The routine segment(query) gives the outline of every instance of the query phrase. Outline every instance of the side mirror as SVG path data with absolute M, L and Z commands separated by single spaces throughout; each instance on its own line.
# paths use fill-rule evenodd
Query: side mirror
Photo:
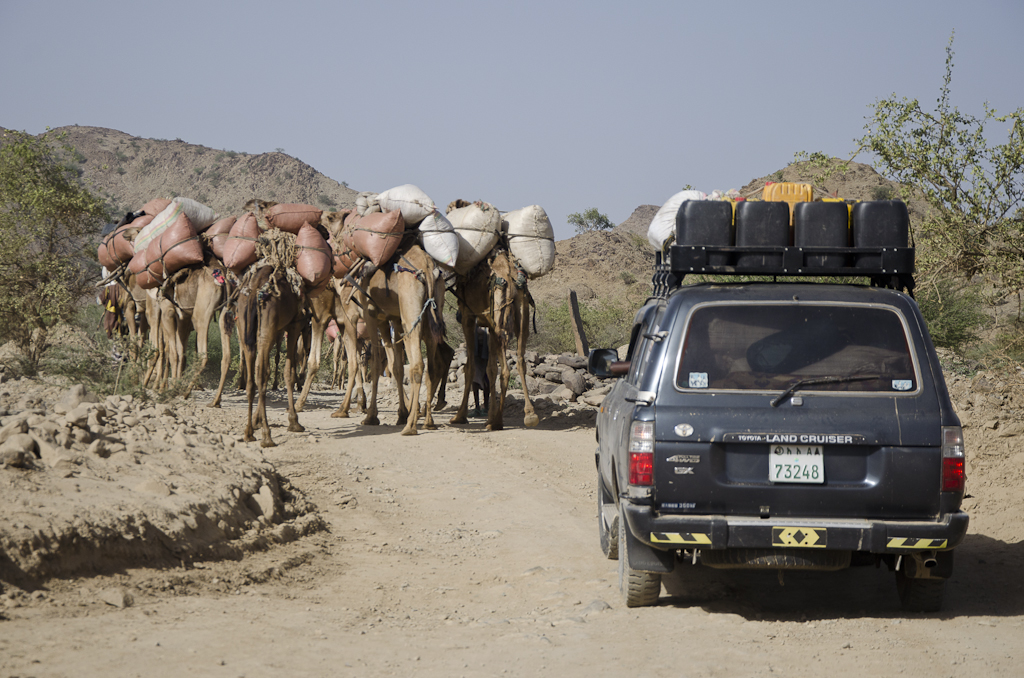
M 628 373 L 630 365 L 630 361 L 618 361 L 618 354 L 616 349 L 607 348 L 605 349 L 593 349 L 590 353 L 588 360 L 588 371 L 595 376 L 599 378 L 609 378 L 620 377 Z

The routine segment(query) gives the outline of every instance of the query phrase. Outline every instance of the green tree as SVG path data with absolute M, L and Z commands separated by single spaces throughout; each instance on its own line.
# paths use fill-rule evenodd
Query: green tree
M 606 215 L 600 213 L 597 208 L 592 207 L 586 210 L 582 213 L 573 213 L 569 215 L 567 219 L 569 224 L 575 226 L 576 232 L 581 233 L 600 230 L 610 230 L 615 226 Z
M 904 186 L 907 193 L 922 196 L 929 208 L 917 232 L 925 247 L 919 249 L 920 267 L 931 275 L 993 274 L 1008 291 L 1019 292 L 1024 286 L 1024 224 L 1018 212 L 1024 193 L 1024 107 L 1002 116 L 985 103 L 983 118 L 961 113 L 950 101 L 953 60 L 953 35 L 947 47 L 945 75 L 935 110 L 926 112 L 918 101 L 893 96 L 876 102 L 858 149 L 872 152 L 877 157 L 876 170 Z M 989 145 L 984 130 L 989 123 L 1008 124 L 1006 143 Z
M 48 345 L 49 330 L 58 322 L 70 320 L 75 314 L 83 297 L 92 291 L 88 252 L 108 215 L 103 202 L 81 186 L 75 174 L 66 167 L 66 158 L 74 157 L 74 150 L 63 144 L 63 137 L 49 132 L 38 137 L 15 131 L 6 131 L 0 139 L 0 340 L 15 340 L 31 367 L 35 368 Z

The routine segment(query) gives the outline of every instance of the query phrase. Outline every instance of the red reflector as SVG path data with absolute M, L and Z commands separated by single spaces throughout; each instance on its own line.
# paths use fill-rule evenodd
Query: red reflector
M 653 485 L 653 453 L 644 453 L 634 452 L 629 455 L 630 470 L 629 468 L 629 484 L 634 485 Z
M 959 492 L 964 490 L 966 479 L 964 465 L 964 458 L 943 458 L 942 477 L 942 492 Z

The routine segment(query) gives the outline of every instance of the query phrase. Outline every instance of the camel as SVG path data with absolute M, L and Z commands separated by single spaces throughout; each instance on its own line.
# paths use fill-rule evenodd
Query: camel
M 224 269 L 219 261 L 211 257 L 203 266 L 190 267 L 174 274 L 168 284 L 148 291 L 149 319 L 153 329 L 150 336 L 157 353 L 150 373 L 156 378 L 157 387 L 165 385 L 168 379 L 177 379 L 183 377 L 185 365 L 185 346 L 189 335 L 194 328 L 197 335 L 197 351 L 200 362 L 190 383 L 185 387 L 184 398 L 188 396 L 194 388 L 208 361 L 208 331 L 217 311 L 224 307 L 228 293 L 226 283 L 215 271 Z M 221 384 L 213 406 L 219 406 L 219 399 L 231 360 L 230 341 L 226 315 L 222 313 L 219 323 L 222 349 L 221 368 Z
M 261 447 L 272 447 L 276 445 L 272 438 L 266 415 L 266 393 L 269 374 L 270 347 L 280 331 L 288 333 L 285 362 L 285 380 L 288 402 L 288 431 L 301 432 L 306 430 L 299 424 L 293 396 L 296 348 L 304 319 L 301 281 L 293 281 L 287 268 L 266 265 L 249 271 L 242 282 L 237 309 L 237 323 L 241 339 L 240 344 L 247 377 L 246 390 L 248 409 L 247 421 L 243 436 L 246 442 L 254 441 L 253 414 L 254 391 L 258 391 L 257 417 L 262 429 Z
M 364 310 L 363 315 L 370 337 L 390 336 L 389 321 L 395 329 L 394 356 L 391 361 L 391 371 L 399 392 L 399 423 L 406 421 L 401 435 L 415 435 L 418 431 L 420 391 L 424 374 L 421 343 L 427 347 L 427 400 L 424 417 L 424 428 L 436 428 L 430 405 L 439 382 L 436 370 L 430 368 L 431 361 L 438 361 L 437 347 L 443 341 L 444 325 L 440 309 L 443 304 L 444 286 L 438 283 L 434 260 L 416 244 L 401 249 L 397 259 L 400 263 L 380 268 L 364 279 L 358 298 Z M 366 414 L 361 424 L 378 425 L 376 397 L 381 368 L 380 343 L 371 340 L 374 356 L 371 360 L 371 392 Z M 403 381 L 405 352 L 409 356 L 410 396 L 407 407 Z
M 475 327 L 477 323 L 488 330 L 489 356 L 487 374 L 490 393 L 486 430 L 495 431 L 503 429 L 503 413 L 510 373 L 507 356 L 513 333 L 519 338 L 516 346 L 518 370 L 524 393 L 524 426 L 535 427 L 540 423 L 526 387 L 525 358 L 526 345 L 529 335 L 529 308 L 532 302 L 526 284 L 526 276 L 513 262 L 507 251 L 496 248 L 489 257 L 475 267 L 466 276 L 458 276 L 454 292 L 458 300 L 467 351 L 467 362 L 465 368 L 465 386 L 461 403 L 450 424 L 467 424 L 468 402 L 474 376 L 475 350 Z M 500 386 L 494 381 L 500 376 Z

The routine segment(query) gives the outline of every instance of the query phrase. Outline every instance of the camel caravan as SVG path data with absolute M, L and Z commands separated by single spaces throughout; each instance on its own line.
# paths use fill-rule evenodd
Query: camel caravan
M 516 352 L 520 381 L 524 386 L 525 426 L 540 423 L 527 391 L 524 355 L 529 334 L 530 295 L 527 282 L 551 271 L 555 257 L 553 230 L 545 211 L 536 205 L 505 213 L 485 202 L 452 201 L 443 214 L 423 191 L 409 183 L 381 193 L 359 193 L 355 208 L 325 213 L 312 205 L 249 200 L 240 216 L 218 217 L 211 208 L 188 198 L 154 199 L 124 217 L 99 245 L 108 333 L 119 332 L 138 346 L 147 341 L 153 349 L 145 369 L 144 386 L 160 389 L 185 375 L 185 347 L 191 331 L 196 330 L 199 365 L 186 396 L 206 365 L 210 323 L 218 323 L 222 349 L 220 381 L 210 407 L 219 407 L 231 363 L 230 332 L 236 331 L 240 348 L 239 385 L 244 384 L 249 405 L 243 439 L 254 441 L 254 426 L 261 426 L 263 448 L 275 445 L 265 415 L 272 349 L 283 341 L 289 431 L 304 431 L 298 420 L 319 367 L 325 334 L 334 348 L 333 384 L 346 372 L 345 393 L 332 417 L 348 417 L 353 398 L 362 405 L 365 425 L 378 425 L 377 382 L 387 368 L 398 390 L 398 421 L 404 435 L 416 435 L 421 417 L 425 428 L 436 428 L 432 412 L 444 407 L 444 389 L 455 350 L 446 342 L 443 312 L 447 290 L 456 298 L 467 354 L 462 401 L 449 424 L 467 424 L 468 396 L 474 381 L 485 383 L 486 430 L 501 430 L 510 375 L 508 351 Z M 486 379 L 475 376 L 477 331 L 487 333 Z M 295 386 L 304 371 L 301 393 L 295 398 Z

